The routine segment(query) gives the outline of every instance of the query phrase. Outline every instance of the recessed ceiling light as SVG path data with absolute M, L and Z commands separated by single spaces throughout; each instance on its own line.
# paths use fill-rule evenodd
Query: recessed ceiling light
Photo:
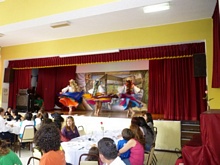
M 70 26 L 71 23 L 68 21 L 61 21 L 63 22 L 52 23 L 51 26 L 53 28 L 60 28 L 61 27 Z
M 161 11 L 170 9 L 170 7 L 169 2 L 165 2 L 167 3 L 163 3 L 154 5 L 147 6 L 143 8 L 144 12 L 144 13 L 148 13 Z

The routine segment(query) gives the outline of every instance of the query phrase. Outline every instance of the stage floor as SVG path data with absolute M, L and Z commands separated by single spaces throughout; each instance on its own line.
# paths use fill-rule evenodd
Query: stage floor
M 119 118 L 127 118 L 127 111 L 108 110 L 103 110 L 99 113 L 98 117 L 102 117 Z M 73 110 L 71 114 L 71 115 L 86 116 L 95 116 L 93 110 Z M 51 111 L 48 112 L 53 113 L 57 112 L 59 113 L 63 113 L 65 115 L 69 115 L 69 114 L 68 110 L 55 109 Z M 153 119 L 156 120 L 163 120 L 163 116 L 165 115 L 162 114 L 152 114 Z M 135 116 L 142 116 L 142 111 L 135 111 Z

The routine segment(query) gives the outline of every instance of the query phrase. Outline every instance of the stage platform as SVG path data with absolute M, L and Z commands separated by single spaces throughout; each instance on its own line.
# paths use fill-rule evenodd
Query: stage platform
M 92 110 L 73 110 L 71 114 L 71 115 L 86 116 L 104 117 L 115 118 L 127 118 L 127 111 L 108 110 L 102 110 L 98 116 L 96 116 L 94 115 L 94 111 Z M 52 110 L 46 112 L 52 113 L 59 112 L 57 113 L 62 113 L 64 115 L 69 115 L 69 114 L 68 110 L 64 109 L 66 110 L 59 109 L 56 109 Z M 156 120 L 162 120 L 164 119 L 163 114 L 152 114 L 153 119 Z M 135 116 L 140 116 L 142 115 L 142 111 L 135 111 Z

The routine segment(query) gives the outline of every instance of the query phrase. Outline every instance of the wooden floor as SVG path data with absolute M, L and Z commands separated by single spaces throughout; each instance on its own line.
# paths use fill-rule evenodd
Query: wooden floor
M 118 111 L 106 110 L 102 110 L 98 116 L 101 117 L 105 117 L 122 118 L 127 118 L 127 111 Z M 95 116 L 94 113 L 94 111 L 90 110 L 74 110 L 71 114 L 71 115 L 75 115 L 82 116 L 80 115 L 87 116 Z M 51 111 L 48 112 L 52 113 L 56 113 L 55 112 L 64 114 L 65 115 L 69 115 L 69 114 L 68 110 L 65 110 L 55 109 Z M 163 114 L 152 114 L 152 116 L 154 120 L 159 120 L 157 119 L 161 120 L 164 119 L 163 116 Z M 135 116 L 142 116 L 142 111 L 135 111 Z

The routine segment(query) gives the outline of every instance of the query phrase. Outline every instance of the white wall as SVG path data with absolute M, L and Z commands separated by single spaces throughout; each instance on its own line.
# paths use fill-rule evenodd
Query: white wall
M 147 60 L 138 60 L 140 61 L 124 62 L 116 62 L 100 64 L 93 64 L 83 65 L 77 66 L 76 71 L 76 73 L 82 73 L 99 72 L 105 72 L 120 71 L 124 71 L 141 70 L 149 70 L 149 61 Z

